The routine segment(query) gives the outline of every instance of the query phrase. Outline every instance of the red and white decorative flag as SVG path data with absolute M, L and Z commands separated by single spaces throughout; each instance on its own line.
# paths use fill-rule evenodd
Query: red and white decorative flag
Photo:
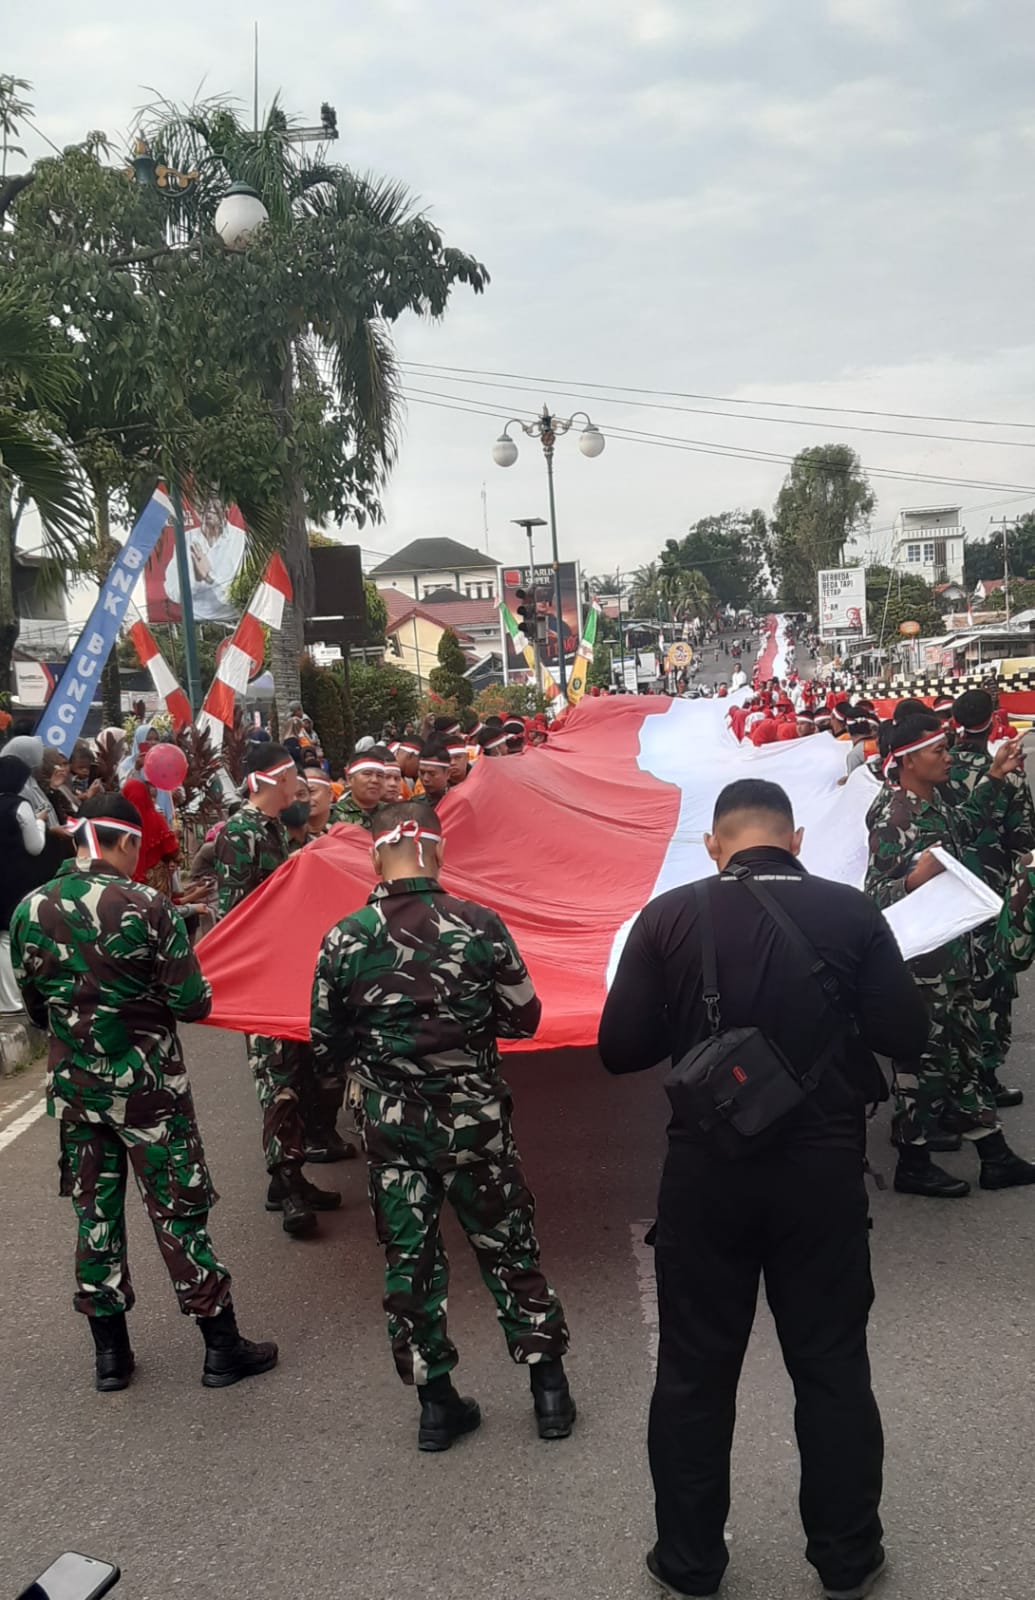
M 142 666 L 148 670 L 156 692 L 163 702 L 167 711 L 171 716 L 177 732 L 192 721 L 190 702 L 186 694 L 177 681 L 151 633 L 143 621 L 138 621 L 132 625 L 129 632 Z
M 208 732 L 217 751 L 222 748 L 223 727 L 232 727 L 236 693 L 244 693 L 252 676 L 262 663 L 265 643 L 263 627 L 280 630 L 285 602 L 292 598 L 292 585 L 280 556 L 274 553 L 229 644 L 220 657 L 215 677 L 205 699 L 197 720 L 198 727 Z

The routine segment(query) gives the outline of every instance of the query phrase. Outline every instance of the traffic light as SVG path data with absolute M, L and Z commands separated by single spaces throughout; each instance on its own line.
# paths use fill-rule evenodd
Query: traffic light
M 536 618 L 536 605 L 534 591 L 522 589 L 516 589 L 516 598 L 520 601 L 517 610 L 522 630 L 527 638 L 531 639 L 535 637 Z

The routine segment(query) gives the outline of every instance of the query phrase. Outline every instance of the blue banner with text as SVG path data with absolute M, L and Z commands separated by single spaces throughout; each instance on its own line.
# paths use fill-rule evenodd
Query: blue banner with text
M 103 583 L 96 603 L 35 731 L 48 747 L 69 754 L 81 730 L 98 687 L 100 676 L 122 625 L 132 593 L 172 511 L 171 500 L 160 485 L 142 511 Z

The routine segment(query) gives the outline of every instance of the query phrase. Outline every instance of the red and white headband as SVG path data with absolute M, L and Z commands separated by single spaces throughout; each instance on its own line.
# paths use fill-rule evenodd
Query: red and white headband
M 383 774 L 384 770 L 384 761 L 361 758 L 350 763 L 347 769 L 347 776 L 351 777 L 357 773 L 372 772 Z
M 426 841 L 441 842 L 441 834 L 430 829 L 422 828 L 418 819 L 412 818 L 399 823 L 393 828 L 373 838 L 373 847 L 377 849 L 383 846 L 395 846 L 406 840 L 417 842 Z
M 435 758 L 428 758 L 422 756 L 420 762 L 420 766 L 435 769 L 444 770 L 448 771 L 451 763 L 446 761 Z
M 922 739 L 908 745 L 894 749 L 891 753 L 891 759 L 896 761 L 906 754 L 913 753 L 945 741 L 945 735 L 943 731 L 934 732 Z
M 84 836 L 79 841 L 79 848 L 85 848 L 91 860 L 98 860 L 102 854 L 96 832 L 97 827 L 104 828 L 142 840 L 142 828 L 121 819 L 103 817 L 79 818 L 69 826 L 69 831 L 75 836 L 80 835 Z
M 451 756 L 456 755 L 467 754 L 468 747 L 466 743 L 457 743 L 453 742 L 446 746 L 448 752 Z
M 489 750 L 494 750 L 509 743 L 510 736 L 502 732 L 499 736 L 489 741 L 484 745 L 484 749 Z
M 249 792 L 253 795 L 257 793 L 260 784 L 274 785 L 279 777 L 296 767 L 292 758 L 274 767 L 260 771 L 254 771 L 247 776 L 247 785 Z
M 332 780 L 324 774 L 312 771 L 308 771 L 304 773 L 305 780 L 309 786 L 314 784 L 328 787 L 329 788 L 333 787 Z
M 979 726 L 969 727 L 961 723 L 954 716 L 953 721 L 953 726 L 958 731 L 967 734 L 982 734 L 990 731 L 994 719 L 990 717 L 988 721 Z

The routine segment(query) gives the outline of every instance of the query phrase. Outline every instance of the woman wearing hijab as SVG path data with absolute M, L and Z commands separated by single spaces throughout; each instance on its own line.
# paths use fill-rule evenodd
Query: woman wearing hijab
M 36 774 L 42 765 L 45 748 L 41 738 L 31 735 L 20 735 L 10 739 L 3 748 L 3 755 L 18 758 L 28 769 L 26 781 L 21 792 L 35 816 L 42 810 L 47 812 L 46 822 L 48 826 L 58 827 L 60 822 L 57 812 L 37 780 Z
M 122 785 L 122 794 L 140 812 L 143 834 L 134 881 L 144 883 L 170 897 L 172 893 L 171 874 L 176 864 L 179 852 L 179 840 L 155 806 L 150 787 L 140 778 L 132 777 Z
M 159 742 L 159 734 L 150 723 L 143 723 L 135 729 L 130 751 L 120 763 L 117 770 L 117 777 L 121 787 L 127 779 L 138 777 L 147 753 L 147 747 Z
M 71 789 L 69 758 L 56 749 L 46 749 L 44 753 L 39 772 L 39 783 L 57 815 L 60 824 L 65 825 L 77 814 L 79 801 Z
M 22 1008 L 21 995 L 14 978 L 9 951 L 9 924 L 14 908 L 25 895 L 44 881 L 40 874 L 40 860 L 46 838 L 46 828 L 21 793 L 31 774 L 24 760 L 5 752 L 0 758 L 0 1014 L 18 1013 Z

